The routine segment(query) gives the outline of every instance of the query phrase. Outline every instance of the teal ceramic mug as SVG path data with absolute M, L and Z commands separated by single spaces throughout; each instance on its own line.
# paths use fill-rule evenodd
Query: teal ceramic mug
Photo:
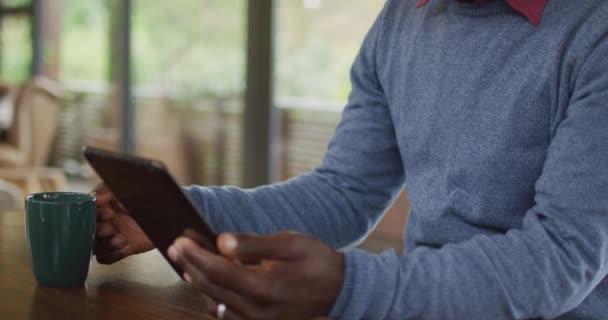
M 93 249 L 96 219 L 96 212 L 95 197 L 91 195 L 82 193 L 54 192 L 52 193 L 40 193 L 27 196 L 25 200 L 26 222 L 26 230 L 28 245 L 33 273 L 39 285 L 45 287 L 74 287 L 83 286 L 87 276 Z

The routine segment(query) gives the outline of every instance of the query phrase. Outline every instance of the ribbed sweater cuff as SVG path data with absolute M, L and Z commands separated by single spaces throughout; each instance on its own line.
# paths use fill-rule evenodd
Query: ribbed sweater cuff
M 395 287 L 398 265 L 394 253 L 390 253 L 378 255 L 371 254 L 361 250 L 355 249 L 345 253 L 345 268 L 344 283 L 334 306 L 330 314 L 331 319 L 343 320 L 349 320 L 366 318 L 381 319 L 385 318 L 393 301 L 393 290 Z

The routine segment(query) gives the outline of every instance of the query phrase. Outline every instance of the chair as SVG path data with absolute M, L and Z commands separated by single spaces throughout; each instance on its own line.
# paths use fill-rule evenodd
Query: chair
M 7 129 L 5 135 L 5 141 L 0 144 L 0 167 L 20 167 L 26 164 L 31 152 L 31 147 L 32 139 L 31 134 L 30 111 L 29 106 L 19 106 L 13 112 L 13 117 L 11 125 Z M 4 83 L 1 86 L 5 97 L 10 99 L 14 95 L 20 96 L 21 90 L 16 86 Z
M 23 208 L 24 198 L 22 193 L 20 189 L 16 186 L 6 181 L 0 180 L 0 211 L 3 210 L 12 209 Z
M 6 141 L 0 144 L 0 177 L 20 186 L 25 194 L 44 191 L 59 191 L 65 184 L 65 177 L 63 171 L 59 169 L 45 168 L 57 130 L 61 108 L 61 87 L 56 83 L 48 79 L 39 77 L 32 80 L 21 87 L 16 101 L 13 122 L 6 134 Z
M 11 125 L 13 118 L 15 96 L 18 90 L 14 87 L 8 84 L 0 83 L 0 129 L 2 133 L 1 139 L 4 139 L 4 136 Z

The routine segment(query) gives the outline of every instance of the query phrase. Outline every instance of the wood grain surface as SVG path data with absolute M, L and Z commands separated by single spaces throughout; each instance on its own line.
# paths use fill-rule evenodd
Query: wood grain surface
M 59 289 L 38 287 L 31 271 L 25 234 L 24 215 L 22 211 L 0 212 L 0 319 L 34 319 L 38 320 L 57 319 L 141 319 L 212 319 L 204 314 L 203 298 L 177 276 L 160 254 L 156 251 L 131 257 L 109 266 L 101 265 L 92 260 L 85 288 Z

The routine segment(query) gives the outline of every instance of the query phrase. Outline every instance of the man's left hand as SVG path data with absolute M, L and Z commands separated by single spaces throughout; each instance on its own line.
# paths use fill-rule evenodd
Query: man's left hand
M 225 233 L 219 236 L 217 242 L 221 255 L 216 255 L 201 247 L 191 240 L 183 237 L 176 240 L 168 251 L 170 258 L 184 270 L 184 279 L 196 288 L 219 303 L 226 304 L 227 310 L 224 319 L 307 319 L 328 316 L 342 286 L 344 270 L 344 255 L 312 237 L 298 233 L 285 232 L 264 236 L 259 236 L 244 234 Z M 215 315 L 216 305 L 210 307 L 209 313 Z

